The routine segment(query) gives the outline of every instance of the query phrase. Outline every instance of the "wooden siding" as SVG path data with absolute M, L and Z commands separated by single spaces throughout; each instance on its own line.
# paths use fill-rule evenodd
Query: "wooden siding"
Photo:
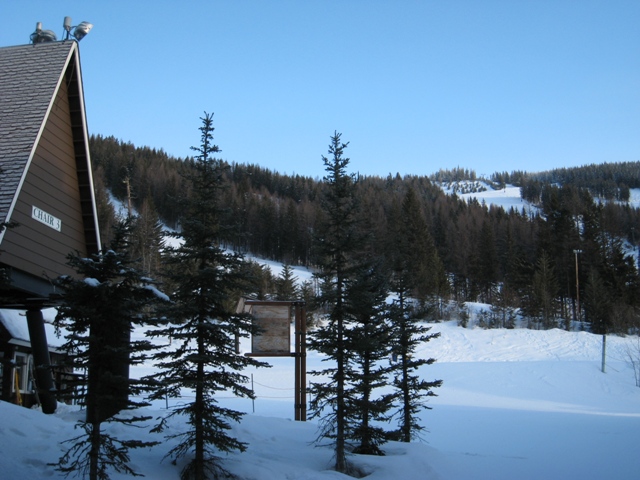
M 8 230 L 2 243 L 3 253 L 1 258 L 3 262 L 15 268 L 40 277 L 44 275 L 54 278 L 62 274 L 74 274 L 66 264 L 66 256 L 75 250 L 86 256 L 86 242 L 77 172 L 67 86 L 66 82 L 62 82 L 19 195 L 11 220 L 20 223 L 18 227 Z M 60 232 L 41 223 L 32 218 L 32 205 L 62 220 L 62 228 Z

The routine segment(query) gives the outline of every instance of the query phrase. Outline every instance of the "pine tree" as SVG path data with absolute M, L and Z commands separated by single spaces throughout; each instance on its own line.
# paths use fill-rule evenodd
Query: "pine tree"
M 557 325 L 556 319 L 558 310 L 557 303 L 557 297 L 558 287 L 554 268 L 548 255 L 544 251 L 540 257 L 536 266 L 533 278 L 533 295 L 534 301 L 532 313 L 534 317 L 539 319 L 544 329 L 555 328 Z
M 326 355 L 326 360 L 332 364 L 321 371 L 312 371 L 311 375 L 323 375 L 323 382 L 311 382 L 312 399 L 310 403 L 311 418 L 320 417 L 320 439 L 328 439 L 335 451 L 335 470 L 342 473 L 350 473 L 353 467 L 346 461 L 347 441 L 352 418 L 349 417 L 347 393 L 347 370 L 350 366 L 347 341 L 349 317 L 348 304 L 348 283 L 357 267 L 357 253 L 361 245 L 354 176 L 346 171 L 350 159 L 343 156 L 348 143 L 342 143 L 340 134 L 336 132 L 331 138 L 329 149 L 330 158 L 322 157 L 327 173 L 325 180 L 325 196 L 323 202 L 324 221 L 320 228 L 316 243 L 320 271 L 317 276 L 321 283 L 321 292 L 318 301 L 328 309 L 326 324 L 309 333 L 309 343 L 311 348 Z
M 393 351 L 393 356 L 396 360 L 393 383 L 399 403 L 399 426 L 398 437 L 401 441 L 410 442 L 423 428 L 418 422 L 417 414 L 422 408 L 426 408 L 426 397 L 435 396 L 433 390 L 442 384 L 442 380 L 430 381 L 422 380 L 417 374 L 417 370 L 423 365 L 431 365 L 435 359 L 417 359 L 413 357 L 419 345 L 432 339 L 437 338 L 439 334 L 428 334 L 429 328 L 420 323 L 419 317 L 426 312 L 411 298 L 422 279 L 414 274 L 416 231 L 410 226 L 415 224 L 415 209 L 411 207 L 411 194 L 409 190 L 403 204 L 400 223 L 407 228 L 397 229 L 391 267 L 391 291 L 396 297 L 390 309 L 391 333 L 391 344 Z
M 138 216 L 135 217 L 134 230 L 133 251 L 140 263 L 142 270 L 147 272 L 154 277 L 160 276 L 161 272 L 161 254 L 164 244 L 162 225 L 159 218 L 153 203 L 152 197 L 149 193 L 142 202 Z
M 299 294 L 299 290 L 297 286 L 297 282 L 298 278 L 293 274 L 293 270 L 291 266 L 287 264 L 285 264 L 280 275 L 276 281 L 276 300 L 294 300 L 298 298 Z
M 441 333 L 429 334 L 430 327 L 425 326 L 420 320 L 420 309 L 413 305 L 406 295 L 409 291 L 400 281 L 393 290 L 399 297 L 393 303 L 390 316 L 392 324 L 392 343 L 393 353 L 396 360 L 396 366 L 393 383 L 397 393 L 399 403 L 398 414 L 399 420 L 398 439 L 403 442 L 409 442 L 425 428 L 419 423 L 418 413 L 424 408 L 431 409 L 426 403 L 429 397 L 436 396 L 432 389 L 442 386 L 442 380 L 426 381 L 418 373 L 420 366 L 433 364 L 436 360 L 432 358 L 427 359 L 415 357 L 416 350 L 422 344 L 439 337 Z
M 120 440 L 102 430 L 103 422 L 118 422 L 128 424 L 150 419 L 150 417 L 128 416 L 117 412 L 149 405 L 145 402 L 134 402 L 128 395 L 139 396 L 150 388 L 148 382 L 129 378 L 129 366 L 144 362 L 154 347 L 148 340 L 130 340 L 133 327 L 147 327 L 157 324 L 156 306 L 167 298 L 157 290 L 152 280 L 134 266 L 129 254 L 129 241 L 131 234 L 131 218 L 117 224 L 112 245 L 101 253 L 87 258 L 75 254 L 69 256 L 69 265 L 74 268 L 81 278 L 61 276 L 54 283 L 64 291 L 56 319 L 56 327 L 66 329 L 64 350 L 70 352 L 69 365 L 73 370 L 86 370 L 86 397 L 79 399 L 86 408 L 86 419 L 78 424 L 85 433 L 67 441 L 72 446 L 58 461 L 57 469 L 67 474 L 74 473 L 93 480 L 109 478 L 108 470 L 135 475 L 135 471 L 129 465 L 129 449 L 151 446 L 157 443 L 132 440 Z
M 391 264 L 390 268 L 394 269 L 397 264 L 399 255 L 405 255 L 403 260 L 407 266 L 406 274 L 411 285 L 411 296 L 424 303 L 431 299 L 442 297 L 448 293 L 449 288 L 445 270 L 436 248 L 434 241 L 429 231 L 415 190 L 410 186 L 405 195 L 400 208 L 396 208 L 390 219 L 390 232 L 391 236 L 387 246 L 388 258 Z
M 393 405 L 394 394 L 377 394 L 377 390 L 387 385 L 390 368 L 383 360 L 388 359 L 390 352 L 391 327 L 387 320 L 388 311 L 386 301 L 388 295 L 387 280 L 379 263 L 371 266 L 364 265 L 348 284 L 348 299 L 347 312 L 351 319 L 345 342 L 352 367 L 345 369 L 347 382 L 346 397 L 347 416 L 352 424 L 348 430 L 348 439 L 354 443 L 353 452 L 359 454 L 384 455 L 380 447 L 389 440 L 391 434 L 379 425 L 390 420 L 390 411 Z
M 591 325 L 591 331 L 596 334 L 609 334 L 612 303 L 609 292 L 596 269 L 592 268 L 589 273 L 585 289 L 584 308 L 586 317 Z
M 106 245 L 110 244 L 113 230 L 117 222 L 115 210 L 109 199 L 109 195 L 103 181 L 104 173 L 101 167 L 98 166 L 94 175 L 94 187 L 96 203 L 97 217 L 100 234 L 101 244 Z
M 479 287 L 482 301 L 488 303 L 492 303 L 493 299 L 493 292 L 498 279 L 498 259 L 492 227 L 487 219 L 482 225 L 474 256 L 473 269 L 475 282 Z
M 164 396 L 179 397 L 183 388 L 194 391 L 194 400 L 177 406 L 157 427 L 158 432 L 163 430 L 169 417 L 185 416 L 189 430 L 168 436 L 180 441 L 167 455 L 176 459 L 193 454 L 192 458 L 181 472 L 181 478 L 201 480 L 212 477 L 227 476 L 228 472 L 222 467 L 218 452 L 245 451 L 246 444 L 229 435 L 230 423 L 239 421 L 244 413 L 219 406 L 216 394 L 227 391 L 239 396 L 253 398 L 253 393 L 246 385 L 248 378 L 240 372 L 248 366 L 266 365 L 239 354 L 235 351 L 235 335 L 246 336 L 251 328 L 248 316 L 235 313 L 235 293 L 244 289 L 243 259 L 241 255 L 225 251 L 220 244 L 226 229 L 221 222 L 224 213 L 220 200 L 226 181 L 227 164 L 212 156 L 220 150 L 213 143 L 212 115 L 206 113 L 202 119 L 200 147 L 192 147 L 197 153 L 193 174 L 189 175 L 191 194 L 183 203 L 182 231 L 175 235 L 182 243 L 178 246 L 167 248 L 166 262 L 170 280 L 175 287 L 173 302 L 165 313 L 168 324 L 155 334 L 172 338 L 174 350 L 162 352 L 156 356 L 161 370 L 154 378 L 161 384 Z

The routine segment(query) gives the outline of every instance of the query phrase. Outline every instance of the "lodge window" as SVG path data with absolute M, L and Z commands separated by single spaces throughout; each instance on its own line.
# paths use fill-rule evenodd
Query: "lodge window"
M 14 372 L 14 378 L 12 384 L 12 392 L 16 392 L 16 387 L 17 385 L 21 393 L 30 393 L 32 390 L 32 384 L 30 376 L 30 372 L 32 359 L 32 356 L 26 353 L 16 352 L 14 356 L 15 367 Z

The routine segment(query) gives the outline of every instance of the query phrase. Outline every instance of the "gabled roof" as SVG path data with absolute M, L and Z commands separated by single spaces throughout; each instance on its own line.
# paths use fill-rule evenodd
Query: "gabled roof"
M 81 138 L 73 141 L 83 141 L 88 161 L 88 139 L 82 89 L 78 48 L 77 41 L 62 41 L 0 48 L 0 221 L 9 221 L 16 198 L 30 162 L 34 153 L 60 86 L 69 67 L 77 69 L 73 76 L 79 84 L 79 92 L 82 122 Z
M 12 285 L 19 290 L 40 296 L 50 290 L 50 280 L 70 269 L 67 265 L 66 255 L 72 251 L 94 254 L 101 250 L 90 158 L 83 89 L 78 46 L 75 40 L 0 48 L 0 222 L 16 222 L 19 227 L 0 230 L 0 263 L 10 269 Z

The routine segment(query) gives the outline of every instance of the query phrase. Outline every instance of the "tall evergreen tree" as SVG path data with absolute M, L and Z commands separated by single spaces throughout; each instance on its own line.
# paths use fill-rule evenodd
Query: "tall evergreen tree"
M 287 264 L 285 264 L 280 275 L 276 280 L 276 300 L 295 300 L 299 295 L 299 289 L 297 286 L 297 282 L 298 278 L 294 275 L 292 267 Z
M 558 286 L 554 267 L 549 256 L 544 252 L 542 252 L 535 269 L 533 277 L 533 290 L 532 292 L 534 301 L 531 313 L 533 317 L 537 319 L 542 328 L 547 329 L 558 327 L 556 319 L 558 313 L 557 298 Z
M 389 249 L 392 262 L 397 262 L 397 256 L 402 252 L 408 265 L 412 265 L 406 272 L 409 278 L 412 290 L 411 295 L 424 303 L 427 299 L 444 294 L 448 290 L 446 286 L 447 282 L 443 266 L 438 255 L 436 247 L 428 228 L 415 190 L 409 187 L 403 199 L 398 218 L 391 218 L 391 227 L 392 238 Z
M 352 366 L 345 369 L 346 373 L 346 402 L 349 427 L 347 436 L 353 443 L 353 452 L 359 454 L 384 455 L 380 447 L 390 439 L 390 433 L 379 425 L 390 420 L 390 413 L 395 395 L 393 393 L 379 394 L 375 391 L 386 386 L 391 369 L 388 363 L 383 361 L 389 358 L 390 351 L 391 327 L 387 320 L 388 310 L 386 300 L 388 295 L 387 280 L 381 265 L 375 264 L 369 267 L 365 264 L 348 283 L 347 310 L 350 320 L 345 342 Z
M 399 429 L 398 436 L 401 441 L 408 442 L 424 428 L 418 422 L 417 413 L 424 407 L 426 408 L 425 398 L 436 395 L 432 390 L 442 384 L 441 380 L 429 382 L 420 378 L 417 374 L 418 367 L 434 363 L 435 359 L 414 359 L 414 353 L 419 345 L 439 336 L 439 334 L 427 334 L 430 328 L 420 323 L 419 317 L 426 312 L 415 301 L 414 295 L 421 280 L 420 276 L 416 276 L 414 270 L 417 255 L 415 245 L 420 230 L 414 230 L 416 212 L 413 206 L 411 189 L 407 194 L 404 201 L 399 224 L 401 228 L 397 229 L 391 267 L 391 291 L 396 297 L 390 310 L 391 332 L 391 344 L 396 361 L 393 384 L 396 390 L 399 404 Z M 441 273 L 431 271 L 431 276 Z M 437 255 L 434 248 L 432 255 Z
M 56 327 L 66 330 L 64 350 L 70 352 L 69 367 L 87 372 L 86 397 L 78 399 L 86 408 L 86 419 L 78 423 L 85 433 L 67 441 L 71 446 L 59 460 L 57 469 L 67 474 L 72 473 L 95 480 L 109 479 L 109 470 L 136 475 L 129 463 L 129 449 L 149 446 L 158 443 L 133 440 L 120 440 L 102 429 L 103 422 L 118 422 L 127 424 L 150 419 L 149 417 L 118 415 L 118 411 L 132 409 L 149 404 L 144 402 L 134 402 L 128 395 L 142 395 L 150 386 L 149 382 L 129 378 L 129 365 L 143 363 L 154 346 L 147 340 L 130 340 L 130 333 L 134 327 L 148 327 L 156 324 L 155 307 L 167 298 L 158 291 L 147 275 L 135 267 L 129 253 L 129 240 L 131 236 L 131 220 L 127 219 L 116 226 L 112 245 L 101 253 L 87 258 L 77 255 L 69 255 L 69 265 L 73 267 L 81 278 L 62 276 L 55 281 L 63 293 L 56 320 Z
M 213 156 L 220 150 L 213 143 L 213 116 L 206 113 L 202 119 L 200 147 L 191 147 L 197 152 L 193 173 L 188 176 L 192 192 L 182 205 L 182 231 L 174 236 L 180 240 L 179 246 L 168 247 L 166 260 L 170 279 L 175 288 L 173 302 L 165 313 L 168 324 L 155 334 L 172 338 L 174 349 L 156 355 L 161 370 L 155 377 L 168 397 L 180 397 L 182 388 L 194 391 L 194 400 L 177 406 L 158 426 L 157 430 L 162 430 L 167 419 L 174 416 L 185 416 L 189 430 L 169 435 L 180 442 L 167 455 L 176 459 L 192 454 L 193 456 L 181 472 L 181 478 L 201 480 L 225 476 L 229 473 L 222 467 L 218 452 L 245 451 L 246 444 L 229 435 L 230 421 L 239 421 L 243 413 L 219 405 L 216 395 L 225 390 L 239 396 L 253 398 L 253 392 L 247 386 L 247 377 L 241 373 L 245 367 L 265 365 L 251 358 L 238 354 L 235 349 L 235 335 L 246 336 L 250 329 L 249 317 L 234 313 L 237 300 L 232 293 L 243 290 L 242 255 L 226 252 L 220 242 L 224 238 L 225 226 L 220 222 L 224 212 L 219 198 L 225 187 L 227 164 Z
M 498 278 L 498 259 L 492 227 L 487 219 L 482 224 L 475 252 L 473 265 L 474 281 L 478 286 L 480 293 L 481 301 L 488 303 L 492 303 L 493 295 Z
M 423 324 L 420 319 L 424 311 L 413 302 L 409 296 L 411 290 L 406 271 L 395 270 L 391 291 L 397 295 L 390 310 L 390 320 L 392 325 L 391 336 L 391 344 L 396 364 L 393 383 L 397 393 L 399 406 L 397 413 L 399 420 L 398 440 L 405 442 L 409 442 L 421 432 L 424 428 L 419 422 L 418 414 L 423 408 L 430 409 L 426 404 L 428 397 L 436 396 L 432 389 L 442 386 L 442 380 L 429 381 L 422 379 L 417 370 L 424 365 L 432 365 L 436 359 L 415 358 L 415 352 L 420 345 L 431 340 L 439 337 L 441 333 L 429 334 L 430 327 Z
M 161 254 L 164 244 L 164 240 L 161 222 L 155 209 L 151 195 L 149 193 L 142 203 L 138 216 L 135 217 L 133 247 L 134 256 L 136 255 L 142 270 L 148 272 L 154 277 L 158 277 L 161 273 Z
M 591 331 L 596 334 L 605 334 L 610 332 L 612 301 L 607 288 L 596 269 L 592 268 L 589 273 L 587 280 L 585 289 L 584 308 L 586 317 L 591 325 Z
M 320 371 L 315 371 L 310 374 L 326 377 L 320 382 L 312 382 L 310 408 L 313 417 L 320 417 L 320 438 L 329 440 L 335 451 L 335 468 L 338 472 L 349 473 L 352 468 L 346 458 L 350 421 L 347 395 L 347 377 L 349 365 L 349 353 L 347 349 L 347 331 L 349 319 L 348 304 L 348 283 L 357 268 L 357 253 L 361 246 L 354 176 L 346 172 L 350 160 L 342 155 L 348 144 L 341 141 L 341 134 L 336 132 L 331 138 L 328 157 L 322 156 L 327 174 L 324 180 L 326 189 L 323 204 L 325 218 L 320 228 L 316 243 L 320 271 L 317 276 L 323 286 L 318 300 L 328 309 L 326 324 L 309 333 L 309 343 L 311 348 L 326 355 L 326 360 L 332 364 Z
M 94 186 L 98 224 L 100 232 L 101 245 L 109 245 L 110 243 L 114 228 L 117 222 L 116 217 L 116 213 L 114 208 L 110 201 L 107 189 L 104 184 L 104 173 L 102 168 L 98 166 L 94 175 Z

